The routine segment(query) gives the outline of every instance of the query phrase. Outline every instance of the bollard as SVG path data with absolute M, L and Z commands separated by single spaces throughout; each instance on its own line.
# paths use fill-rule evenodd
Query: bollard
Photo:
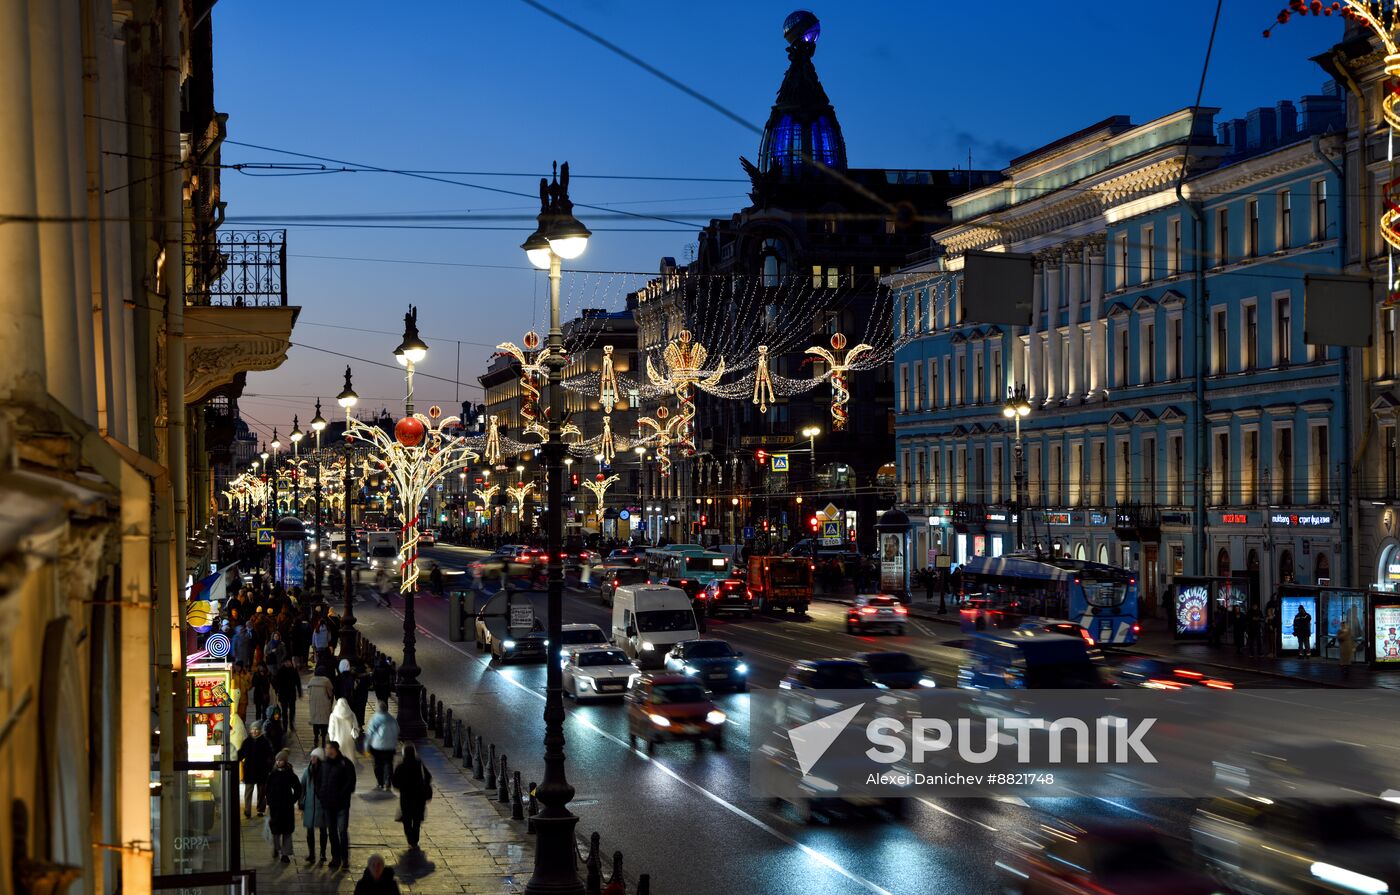
M 459 718 L 456 722 L 452 758 L 462 758 L 465 746 L 464 739 L 464 727 L 463 722 Z
M 537 786 L 536 782 L 531 781 L 529 785 L 528 794 L 527 819 L 527 832 L 535 833 L 534 824 L 534 817 L 539 813 L 539 806 L 536 795 L 536 790 Z
M 447 709 L 446 718 L 443 728 L 443 744 L 444 748 L 451 748 L 453 745 L 453 713 L 451 709 Z
M 499 784 L 497 798 L 498 803 L 505 804 L 509 802 L 509 791 L 508 782 L 509 778 L 507 758 L 503 753 L 500 758 L 500 765 Z
M 426 718 L 429 717 L 429 696 L 425 688 L 419 690 L 420 698 L 420 717 Z
M 483 763 L 484 744 L 482 736 L 478 735 L 476 739 L 476 745 L 474 751 L 473 776 L 475 780 L 483 780 L 485 775 Z
M 441 738 L 443 731 L 442 727 L 444 719 L 445 710 L 443 701 L 439 700 L 434 704 L 433 713 L 432 729 L 434 737 Z
M 493 743 L 489 749 L 489 756 L 486 767 L 487 772 L 485 786 L 488 792 L 495 790 L 497 786 L 496 777 L 497 756 L 496 755 L 496 747 Z
M 511 801 L 511 815 L 513 820 L 524 820 L 524 811 L 522 798 L 521 779 L 520 771 L 515 771 L 512 778 L 513 782 Z
M 589 851 L 585 863 L 586 870 L 585 891 L 586 895 L 601 895 L 602 884 L 601 873 L 601 861 L 599 853 L 600 833 L 593 832 L 590 837 Z
M 469 770 L 472 768 L 473 755 L 473 736 L 471 726 L 467 724 L 462 745 L 462 764 L 463 768 Z
M 623 856 L 621 851 L 615 851 L 613 857 L 613 867 L 612 874 L 604 889 L 604 895 L 625 895 L 626 890 L 623 875 Z
M 650 895 L 650 878 L 649 874 L 640 874 L 638 880 L 636 895 Z

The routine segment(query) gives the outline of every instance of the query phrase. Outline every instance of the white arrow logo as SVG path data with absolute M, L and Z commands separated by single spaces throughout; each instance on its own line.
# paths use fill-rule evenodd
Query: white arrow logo
M 864 706 L 863 703 L 791 729 L 788 733 L 802 774 L 805 778 L 815 765 Z

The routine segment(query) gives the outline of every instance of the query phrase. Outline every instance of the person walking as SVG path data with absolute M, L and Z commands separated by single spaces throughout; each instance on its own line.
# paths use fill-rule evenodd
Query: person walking
M 370 856 L 364 873 L 354 889 L 354 895 L 400 895 L 400 890 L 394 877 L 394 870 L 386 866 L 385 862 L 382 856 L 375 854 Z
M 284 659 L 290 659 L 291 656 L 286 644 L 281 635 L 274 620 L 270 634 L 264 648 L 264 658 L 270 667 L 279 668 L 282 664 Z
M 1262 657 L 1263 623 L 1263 616 L 1257 605 L 1252 605 L 1247 612 L 1245 619 L 1247 649 L 1250 656 L 1254 658 Z
M 319 831 L 320 864 L 326 864 L 329 823 L 328 814 L 319 797 L 318 791 L 321 764 L 326 756 L 323 748 L 314 748 L 310 754 L 310 760 L 301 778 L 302 792 L 300 808 L 302 812 L 302 822 L 306 833 L 307 853 L 305 863 L 309 865 L 317 862 L 316 838 Z
M 341 744 L 340 751 L 348 751 L 353 756 L 354 745 L 360 733 L 360 729 L 347 700 L 339 697 L 336 701 L 328 723 L 328 738 Z M 352 762 L 354 758 L 346 758 Z
M 1229 616 L 1230 626 L 1236 654 L 1240 655 L 1244 654 L 1246 629 L 1244 615 L 1240 606 L 1236 604 L 1231 607 Z
M 274 766 L 267 779 L 268 828 L 272 835 L 274 861 L 280 859 L 283 864 L 290 863 L 293 852 L 293 833 L 295 826 L 295 809 L 302 796 L 303 788 L 290 763 L 290 751 L 283 749 L 276 754 Z
M 255 712 L 255 718 L 259 720 L 265 717 L 266 710 L 271 700 L 271 675 L 265 663 L 257 666 L 250 678 L 250 686 Z
M 319 769 L 318 794 L 327 816 L 332 858 L 328 866 L 331 871 L 348 868 L 349 841 L 348 830 L 351 801 L 356 785 L 356 774 L 353 762 L 341 752 L 340 745 L 333 737 L 325 748 L 325 757 Z
M 335 697 L 344 699 L 348 702 L 352 699 L 355 685 L 355 677 L 349 659 L 342 658 L 339 663 L 334 683 L 335 687 Z
M 410 743 L 405 745 L 403 759 L 392 775 L 392 785 L 399 793 L 401 818 L 407 843 L 411 850 L 418 850 L 422 823 L 425 817 L 426 805 L 432 798 L 431 774 L 418 757 L 415 746 Z
M 327 737 L 329 721 L 334 702 L 334 689 L 326 668 L 322 666 L 318 666 L 314 675 L 304 688 L 308 704 L 307 708 L 313 735 L 313 747 L 324 747 Z
M 274 753 L 267 738 L 263 734 L 263 725 L 261 721 L 255 721 L 249 727 L 249 735 L 239 747 L 237 754 L 241 767 L 244 790 L 244 818 L 251 818 L 255 789 L 257 813 L 260 817 L 264 815 L 266 804 L 265 784 L 273 763 Z
M 379 699 L 376 706 L 376 711 L 367 724 L 365 730 L 367 747 L 373 757 L 377 789 L 388 790 L 392 780 L 394 756 L 399 737 L 399 726 L 397 720 L 389 712 L 387 702 Z
M 1306 659 L 1311 653 L 1310 644 L 1312 633 L 1312 617 L 1301 603 L 1292 621 L 1292 632 L 1298 643 L 1298 656 Z
M 274 755 L 282 750 L 285 745 L 287 731 L 282 721 L 281 710 L 279 706 L 274 705 L 269 707 L 263 725 L 263 735 L 268 741 Z
M 282 711 L 283 721 L 288 729 L 295 729 L 296 703 L 303 692 L 300 675 L 292 665 L 290 657 L 283 659 L 273 678 L 273 687 Z
M 386 703 L 393 690 L 394 680 L 394 667 L 391 661 L 387 656 L 382 656 L 376 665 L 373 674 L 373 691 L 377 700 Z
M 1355 654 L 1355 637 L 1348 620 L 1344 615 L 1337 631 L 1336 640 L 1339 651 L 1339 663 L 1341 667 L 1343 679 L 1349 678 L 1351 669 Z
M 1281 621 L 1277 607 L 1272 601 L 1266 610 L 1264 629 L 1267 645 L 1266 655 L 1270 658 L 1276 658 L 1281 632 Z
M 324 618 L 318 618 L 312 631 L 311 640 L 315 663 L 319 666 L 324 661 L 328 661 L 328 656 L 330 644 L 330 631 Z

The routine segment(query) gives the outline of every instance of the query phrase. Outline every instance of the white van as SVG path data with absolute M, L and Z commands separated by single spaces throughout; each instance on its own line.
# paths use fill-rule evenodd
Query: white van
M 366 534 L 366 557 L 372 570 L 383 570 L 391 574 L 397 574 L 399 561 L 399 546 L 398 533 L 391 531 L 371 531 Z
M 700 634 L 690 599 L 682 589 L 650 583 L 618 586 L 613 598 L 612 641 L 642 668 L 656 668 L 663 666 L 665 654 L 677 643 L 700 638 Z

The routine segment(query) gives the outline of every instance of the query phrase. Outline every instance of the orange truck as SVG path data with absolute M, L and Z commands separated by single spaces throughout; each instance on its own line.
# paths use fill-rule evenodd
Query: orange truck
M 756 555 L 749 558 L 747 584 L 749 593 L 761 612 L 766 613 L 790 609 L 799 614 L 806 614 L 812 598 L 813 583 L 811 563 L 808 558 L 761 555 Z

